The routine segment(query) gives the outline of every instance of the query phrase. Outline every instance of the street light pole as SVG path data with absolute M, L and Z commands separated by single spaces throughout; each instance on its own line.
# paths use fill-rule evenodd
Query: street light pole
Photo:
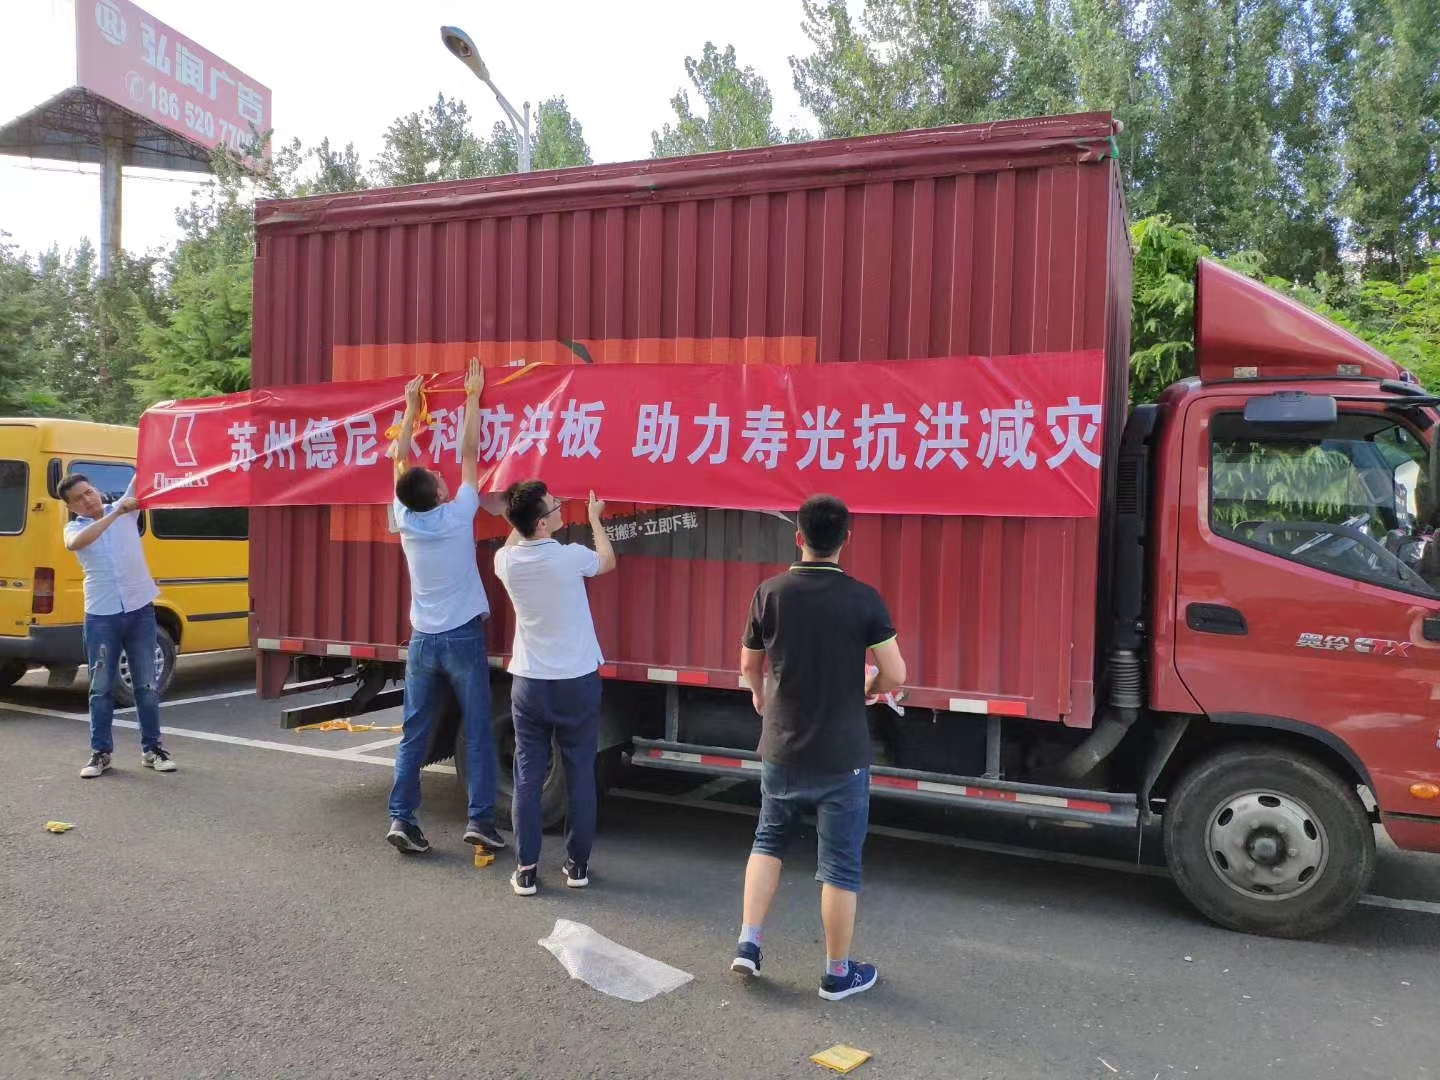
M 519 172 L 524 173 L 531 171 L 531 155 L 533 144 L 530 129 L 530 103 L 525 101 L 522 114 L 510 104 L 491 79 L 488 69 L 468 34 L 456 27 L 444 25 L 441 29 L 442 40 L 449 51 L 459 59 L 473 74 L 490 88 L 512 127 L 517 139 L 517 155 Z

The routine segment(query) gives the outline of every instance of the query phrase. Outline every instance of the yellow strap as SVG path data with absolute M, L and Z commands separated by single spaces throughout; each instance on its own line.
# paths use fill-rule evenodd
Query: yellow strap
M 398 451 L 398 439 L 404 420 L 398 424 L 393 424 L 385 431 L 385 437 L 389 444 L 385 455 L 394 461 L 394 470 L 397 477 L 408 467 L 408 462 L 401 462 Z M 428 395 L 422 383 L 420 394 L 420 404 L 412 431 L 412 451 L 415 432 L 429 426 L 430 416 L 428 409 Z
M 332 731 L 363 732 L 379 731 L 397 733 L 403 732 L 403 725 L 390 725 L 354 724 L 347 720 L 341 719 L 334 719 L 301 726 L 293 730 L 300 731 L 308 731 L 312 730 L 325 732 Z

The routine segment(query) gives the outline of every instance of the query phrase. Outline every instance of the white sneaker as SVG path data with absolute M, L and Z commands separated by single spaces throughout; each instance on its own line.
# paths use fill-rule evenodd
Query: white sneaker
M 111 754 L 97 752 L 92 754 L 88 763 L 80 772 L 81 778 L 95 778 L 100 776 L 111 768 Z
M 163 747 L 157 746 L 153 750 L 145 752 L 142 758 L 142 764 L 153 769 L 157 772 L 170 772 L 175 771 L 177 767 L 170 754 Z

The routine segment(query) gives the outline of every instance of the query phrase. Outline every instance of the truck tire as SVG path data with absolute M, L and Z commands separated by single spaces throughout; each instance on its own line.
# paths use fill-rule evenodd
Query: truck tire
M 157 641 L 156 650 L 157 696 L 163 698 L 174 676 L 177 656 L 177 648 L 169 633 L 163 628 L 157 628 Z M 120 707 L 132 707 L 135 703 L 128 657 L 122 652 L 119 664 L 119 676 L 114 691 L 115 703 Z
M 496 820 L 502 827 L 513 828 L 512 816 L 514 747 L 515 743 L 513 721 L 510 710 L 508 686 L 492 686 L 493 738 L 497 757 Z M 542 788 L 542 829 L 549 830 L 556 828 L 564 821 L 567 807 L 567 788 L 557 749 L 552 747 L 551 763 Z M 454 739 L 456 773 L 463 794 L 468 789 L 467 773 L 465 763 L 466 746 L 463 728 L 457 721 Z
M 1234 747 L 1208 756 L 1190 767 L 1170 794 L 1164 817 L 1164 846 L 1169 870 L 1184 896 L 1209 919 L 1231 930 L 1285 938 L 1304 938 L 1324 931 L 1348 915 L 1364 894 L 1375 868 L 1375 845 L 1373 825 L 1353 786 L 1310 757 L 1273 747 Z
M 28 663 L 22 659 L 7 659 L 0 662 L 0 689 L 8 688 L 21 679 L 26 673 L 28 669 Z

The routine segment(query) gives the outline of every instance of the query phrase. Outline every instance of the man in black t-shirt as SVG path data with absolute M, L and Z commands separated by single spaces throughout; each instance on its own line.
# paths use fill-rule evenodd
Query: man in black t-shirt
M 822 918 L 828 959 L 819 992 L 826 1000 L 839 1000 L 872 988 L 879 977 L 874 965 L 849 960 L 861 871 L 861 853 L 868 826 L 871 751 L 866 705 L 902 684 L 907 674 L 887 607 L 875 589 L 848 576 L 835 561 L 850 535 L 850 512 L 838 498 L 817 494 L 800 508 L 797 538 L 803 558 L 787 572 L 763 583 L 756 592 L 741 649 L 741 672 L 763 721 L 759 753 L 762 760 L 762 809 L 746 874 L 742 931 L 731 969 L 748 976 L 760 970 L 762 925 L 779 883 L 785 844 L 804 811 L 814 808 L 817 821 Z M 875 670 L 866 672 L 866 652 L 875 656 Z M 767 658 L 773 678 L 766 693 L 765 669 Z

